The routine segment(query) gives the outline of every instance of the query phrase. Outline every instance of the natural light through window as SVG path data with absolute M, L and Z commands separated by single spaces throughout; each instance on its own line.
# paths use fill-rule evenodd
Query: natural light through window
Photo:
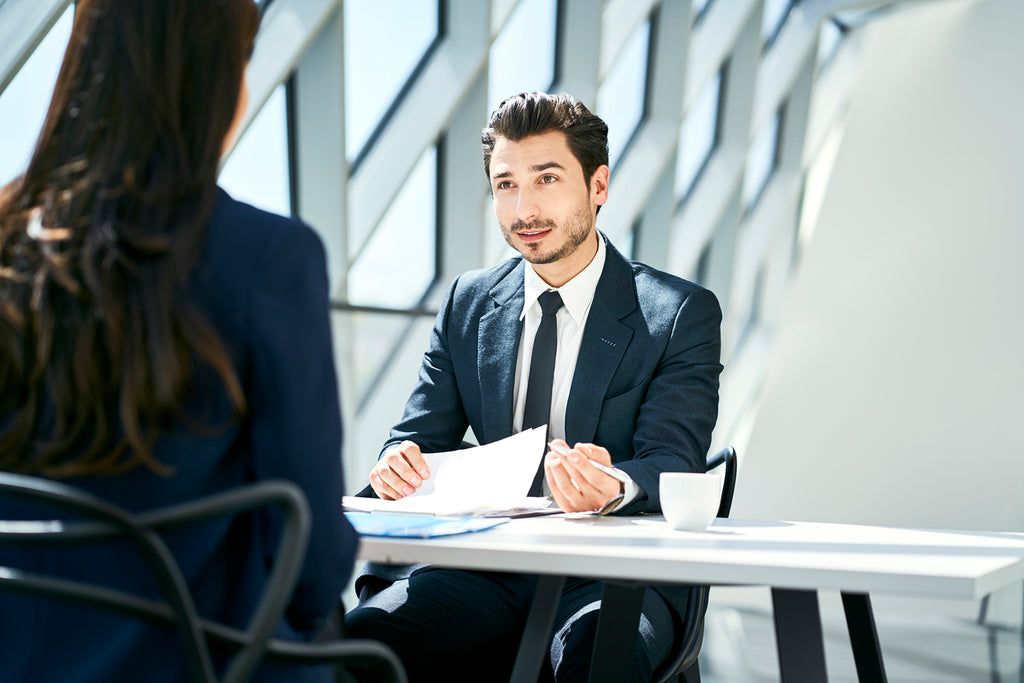
M 5 185 L 25 171 L 43 124 L 70 35 L 74 10 L 73 6 L 69 6 L 4 91 L 0 95 L 0 186 Z
M 609 126 L 608 144 L 610 166 L 614 169 L 634 131 L 641 121 L 644 112 L 647 62 L 650 31 L 650 21 L 646 20 L 636 28 L 598 92 L 596 112 Z
M 719 71 L 705 84 L 681 126 L 675 181 L 675 196 L 680 199 L 688 195 L 699 174 L 713 151 L 716 141 L 722 76 Z
M 438 33 L 438 0 L 344 0 L 344 28 L 346 156 L 353 161 L 360 152 Z
M 375 230 L 349 272 L 348 283 L 348 299 L 351 304 L 398 308 L 412 308 L 418 303 L 435 276 L 436 194 L 437 149 L 431 146 L 420 158 L 404 186 Z
M 524 0 L 515 9 L 491 47 L 489 60 L 488 109 L 493 110 L 505 98 L 523 92 L 549 89 L 554 76 L 556 7 L 556 0 Z M 530 49 L 523 50 L 523 45 L 530 45 Z
M 290 192 L 287 115 L 285 84 L 277 87 L 238 142 L 221 172 L 219 183 L 227 192 L 237 199 L 278 214 L 287 215 L 291 214 L 291 196 Z
M 780 113 L 776 112 L 774 116 L 763 126 L 749 149 L 747 159 L 741 196 L 744 209 L 748 212 L 758 200 L 776 165 L 778 136 L 780 120 Z

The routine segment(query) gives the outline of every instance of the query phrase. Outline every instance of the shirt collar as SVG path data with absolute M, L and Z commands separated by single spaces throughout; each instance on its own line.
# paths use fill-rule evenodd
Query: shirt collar
M 565 308 L 578 325 L 583 321 L 592 303 L 598 282 L 603 271 L 606 254 L 605 238 L 598 232 L 598 250 L 591 262 L 578 274 L 560 288 L 552 288 L 540 278 L 531 265 L 525 269 L 524 280 L 524 304 L 520 319 L 524 318 L 526 312 L 536 301 L 540 294 L 553 289 L 559 292 Z

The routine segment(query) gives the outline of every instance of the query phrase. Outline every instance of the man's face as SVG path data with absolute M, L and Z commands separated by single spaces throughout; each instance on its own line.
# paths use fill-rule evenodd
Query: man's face
M 604 204 L 607 198 L 608 166 L 601 166 L 588 184 L 584 178 L 581 165 L 572 153 L 563 133 L 555 131 L 525 138 L 516 142 L 500 137 L 496 140 L 490 162 L 490 180 L 496 215 L 506 241 L 532 263 L 540 276 L 554 286 L 560 286 L 577 274 L 590 262 L 597 250 L 595 219 L 597 206 Z

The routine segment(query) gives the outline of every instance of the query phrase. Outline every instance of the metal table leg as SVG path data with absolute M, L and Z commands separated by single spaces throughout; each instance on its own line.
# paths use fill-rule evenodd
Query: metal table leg
M 603 590 L 601 609 L 599 614 L 589 679 L 590 683 L 619 683 L 632 677 L 633 655 L 638 637 L 640 617 L 645 586 L 605 581 Z
M 796 683 L 823 683 L 827 682 L 822 627 L 816 591 L 772 588 L 773 607 L 781 680 Z
M 511 677 L 509 683 L 536 683 L 544 660 L 547 655 L 547 647 L 554 620 L 565 581 L 565 577 L 544 575 L 539 577 L 534 596 L 524 629 Z
M 887 679 L 881 654 L 880 647 L 869 597 L 867 594 L 842 592 L 842 599 L 859 681 L 863 683 L 886 683 Z

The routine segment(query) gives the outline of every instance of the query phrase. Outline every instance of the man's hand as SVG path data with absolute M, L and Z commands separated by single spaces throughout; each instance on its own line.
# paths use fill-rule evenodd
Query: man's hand
M 550 443 L 551 450 L 546 454 L 544 464 L 546 481 L 559 508 L 566 512 L 577 512 L 598 510 L 621 493 L 621 482 L 594 466 L 595 462 L 610 468 L 612 464 L 609 453 L 605 448 L 592 444 L 577 443 L 571 450 L 565 441 L 557 439 Z
M 421 486 L 424 480 L 430 478 L 430 471 L 418 445 L 410 441 L 405 441 L 386 452 L 378 461 L 369 475 L 370 485 L 380 498 L 386 500 L 396 500 L 410 495 Z

